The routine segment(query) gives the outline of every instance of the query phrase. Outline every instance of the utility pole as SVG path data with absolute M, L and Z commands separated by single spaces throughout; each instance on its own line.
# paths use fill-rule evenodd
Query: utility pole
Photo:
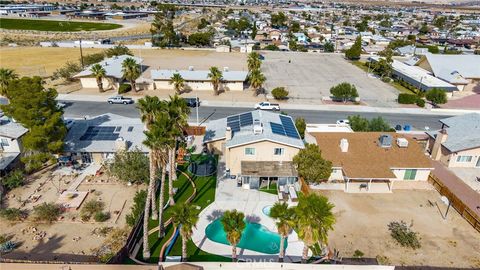
M 83 57 L 82 44 L 82 40 L 80 37 L 79 41 L 80 49 L 80 57 L 81 61 L 82 69 L 84 69 L 84 62 Z

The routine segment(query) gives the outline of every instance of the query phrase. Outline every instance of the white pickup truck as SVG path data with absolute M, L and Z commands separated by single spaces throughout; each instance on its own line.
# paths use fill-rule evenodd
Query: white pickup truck
M 279 111 L 280 109 L 280 108 L 279 104 L 276 104 L 268 102 L 261 102 L 256 104 L 255 104 L 254 108 L 256 109 L 267 110 Z
M 108 98 L 107 102 L 110 104 L 132 104 L 135 102 L 130 98 L 128 98 L 119 95 L 112 97 Z

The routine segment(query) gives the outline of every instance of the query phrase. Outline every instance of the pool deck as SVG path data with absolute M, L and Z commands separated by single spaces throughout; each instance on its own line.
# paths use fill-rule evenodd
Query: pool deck
M 253 222 L 261 224 L 271 231 L 276 233 L 277 232 L 274 220 L 263 213 L 262 210 L 265 206 L 273 205 L 277 200 L 277 196 L 255 190 L 247 190 L 237 187 L 236 180 L 225 180 L 218 176 L 215 201 L 201 212 L 196 228 L 193 232 L 192 239 L 195 244 L 201 249 L 207 252 L 228 257 L 231 257 L 231 246 L 211 241 L 206 237 L 205 232 L 206 227 L 213 221 L 221 216 L 224 211 L 236 209 L 245 213 L 247 219 Z M 288 246 L 286 250 L 285 262 L 300 261 L 303 248 L 303 242 L 299 240 L 296 232 L 293 231 L 288 238 Z M 278 254 L 266 254 L 244 249 L 237 248 L 238 258 L 248 261 L 276 261 L 278 258 Z

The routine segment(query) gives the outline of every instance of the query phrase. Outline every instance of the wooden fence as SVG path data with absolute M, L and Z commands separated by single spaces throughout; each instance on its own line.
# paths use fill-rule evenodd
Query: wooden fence
M 429 181 L 434 187 L 441 195 L 447 197 L 450 202 L 452 207 L 466 220 L 478 231 L 480 232 L 480 217 L 471 209 L 465 204 L 446 186 L 434 175 L 430 173 Z

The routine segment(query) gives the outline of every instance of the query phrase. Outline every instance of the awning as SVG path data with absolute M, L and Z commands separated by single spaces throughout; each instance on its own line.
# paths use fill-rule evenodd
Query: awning
M 292 161 L 282 161 L 284 162 L 277 161 L 241 161 L 241 174 L 245 176 L 268 177 L 297 177 L 298 174 Z

